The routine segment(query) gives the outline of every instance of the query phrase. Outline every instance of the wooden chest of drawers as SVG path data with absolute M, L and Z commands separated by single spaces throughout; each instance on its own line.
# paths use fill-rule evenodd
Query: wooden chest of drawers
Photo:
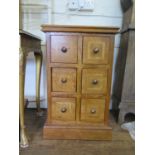
M 47 50 L 47 75 L 48 97 L 48 114 L 46 123 L 44 127 L 43 133 L 43 137 L 47 139 L 76 139 L 99 140 L 110 140 L 112 137 L 112 133 L 111 129 L 108 125 L 108 119 L 110 95 L 111 84 L 112 68 L 114 44 L 114 35 L 118 30 L 118 28 L 98 27 L 65 26 L 49 25 L 42 25 L 42 31 L 46 32 Z

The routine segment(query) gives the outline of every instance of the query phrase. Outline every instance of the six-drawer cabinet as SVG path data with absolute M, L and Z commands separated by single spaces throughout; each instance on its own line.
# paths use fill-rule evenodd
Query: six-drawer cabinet
M 43 132 L 43 137 L 47 139 L 75 139 L 98 140 L 111 140 L 112 136 L 112 131 L 108 124 L 108 120 L 110 96 L 111 87 L 112 67 L 113 60 L 114 40 L 114 36 L 118 29 L 114 27 L 98 27 L 76 26 L 45 25 L 43 25 L 42 29 L 46 34 L 46 42 L 47 46 L 46 59 L 47 74 L 48 104 L 48 111 L 47 120 L 44 127 Z

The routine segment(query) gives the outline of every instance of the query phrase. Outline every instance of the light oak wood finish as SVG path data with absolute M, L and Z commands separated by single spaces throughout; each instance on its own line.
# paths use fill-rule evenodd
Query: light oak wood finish
M 131 138 L 128 132 L 121 129 L 120 125 L 116 122 L 112 116 L 113 115 L 110 115 L 109 120 L 110 125 L 113 128 L 112 141 L 99 141 L 81 140 L 50 140 L 48 136 L 47 138 L 49 139 L 43 139 L 42 134 L 43 130 L 43 126 L 45 122 L 46 118 L 46 110 L 44 111 L 44 115 L 39 120 L 35 115 L 36 110 L 28 108 L 30 109 L 26 109 L 25 114 L 25 122 L 27 127 L 28 135 L 31 135 L 31 139 L 29 140 L 31 148 L 30 146 L 28 149 L 24 149 L 20 148 L 19 150 L 19 154 L 22 155 L 135 155 L 135 143 Z M 80 133 L 77 137 L 77 139 L 80 137 Z M 60 129 L 56 129 L 54 130 L 58 131 Z M 69 132 L 68 128 L 65 129 Z M 108 135 L 107 133 L 104 134 Z M 58 134 L 58 132 L 55 133 Z M 72 134 L 71 137 L 73 137 Z
M 33 52 L 35 57 L 36 63 L 36 99 L 37 109 L 37 113 L 40 117 L 42 115 L 42 111 L 40 109 L 40 81 L 41 73 L 42 59 L 41 44 L 41 39 L 31 34 L 21 30 L 19 31 L 20 36 L 20 40 L 19 59 L 19 90 L 19 105 L 20 127 L 20 146 L 24 148 L 29 146 L 28 141 L 25 129 L 24 116 L 24 105 L 25 101 L 24 96 L 25 90 L 24 92 L 25 81 L 25 77 L 26 59 L 27 55 L 31 52 Z
M 45 25 L 42 25 L 42 31 L 45 32 L 77 32 L 82 33 L 80 32 L 89 33 L 101 33 L 114 34 L 119 31 L 117 30 L 120 28 L 114 27 L 103 27 L 87 26 L 77 26 L 73 25 L 75 26 L 67 25 L 52 25 L 52 26 L 47 24 L 43 24 Z
M 105 94 L 106 96 L 107 92 L 108 83 L 107 80 L 108 82 L 108 77 L 107 70 L 102 68 L 103 69 L 98 69 L 94 68 L 96 69 L 83 69 L 82 72 L 82 93 L 90 94 L 88 93 L 97 94 L 95 93 L 101 94 Z
M 103 36 L 101 37 L 84 37 L 83 40 L 83 63 L 86 64 L 108 64 L 109 60 L 108 58 L 109 54 L 108 54 L 110 46 L 110 39 L 107 35 L 107 37 L 103 37 Z
M 51 62 L 55 62 L 70 63 L 77 63 L 77 40 L 78 42 L 77 36 L 61 36 L 57 35 L 59 36 L 54 35 L 56 36 L 51 36 Z
M 66 68 L 52 68 L 52 77 L 51 75 L 52 81 L 52 91 L 57 92 L 75 92 L 76 90 L 76 69 Z
M 47 48 L 47 74 L 48 96 L 48 116 L 43 132 L 43 137 L 49 139 L 73 139 L 106 140 L 110 140 L 112 136 L 111 128 L 109 127 L 108 122 L 109 105 L 110 97 L 112 69 L 113 54 L 114 42 L 114 34 L 118 28 L 90 27 L 67 26 L 43 25 L 42 30 L 46 32 Z
M 81 104 L 81 118 L 80 116 L 81 121 L 92 122 L 100 122 L 100 123 L 104 122 L 104 117 L 105 103 L 106 103 L 105 99 L 82 99 Z
M 64 98 L 52 97 L 52 108 L 51 119 L 55 120 L 70 121 L 74 121 L 75 119 L 75 113 L 76 103 L 75 98 Z
M 75 128 L 67 128 L 67 126 L 63 128 L 62 128 L 58 126 L 58 127 L 53 128 L 51 127 L 47 127 L 47 128 L 45 127 L 46 132 L 44 134 L 44 138 L 47 139 L 73 139 L 71 140 L 75 139 L 92 140 L 111 140 L 112 138 L 111 130 L 110 128 L 108 129 L 93 129 L 87 128 L 89 129 Z M 67 133 L 69 134 L 66 134 Z

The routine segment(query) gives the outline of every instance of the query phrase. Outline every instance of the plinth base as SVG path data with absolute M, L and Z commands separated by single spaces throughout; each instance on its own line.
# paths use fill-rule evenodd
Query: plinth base
M 71 139 L 88 140 L 112 140 L 112 128 L 105 126 L 101 127 L 81 126 L 83 127 L 76 126 L 58 125 L 45 125 L 43 131 L 43 138 L 46 139 Z

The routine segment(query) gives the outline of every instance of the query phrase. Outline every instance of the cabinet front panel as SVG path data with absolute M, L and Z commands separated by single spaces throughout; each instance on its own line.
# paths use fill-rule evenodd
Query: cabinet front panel
M 76 69 L 68 68 L 53 68 L 52 71 L 52 91 L 59 92 L 75 92 L 76 90 Z
M 108 81 L 107 69 L 83 69 L 82 74 L 82 93 L 94 93 L 94 94 L 98 93 L 103 94 L 107 94 L 107 88 L 108 84 L 107 79 Z
M 51 115 L 53 116 L 51 116 L 53 120 L 68 121 L 75 121 L 75 106 L 76 108 L 75 104 L 76 106 L 75 98 L 66 98 L 52 97 L 52 111 Z
M 104 118 L 105 104 L 105 99 L 82 99 L 81 104 L 81 121 L 92 122 L 104 122 Z
M 109 56 L 110 42 L 110 38 L 108 37 L 84 37 L 83 40 L 83 63 L 86 64 L 108 64 L 109 62 Z
M 77 58 L 78 42 L 78 37 L 76 36 L 51 36 L 51 62 L 55 62 L 72 63 L 77 63 Z

